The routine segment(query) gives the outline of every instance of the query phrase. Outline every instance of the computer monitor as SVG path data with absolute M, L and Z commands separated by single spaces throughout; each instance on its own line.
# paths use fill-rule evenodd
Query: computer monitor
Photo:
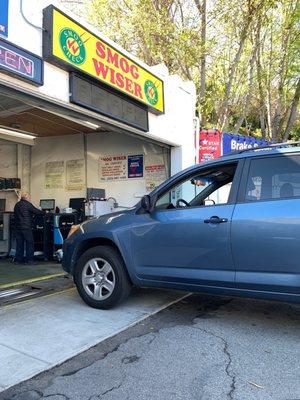
M 55 207 L 55 199 L 41 199 L 40 202 L 40 206 L 42 210 L 47 211 L 54 211 Z
M 5 212 L 6 203 L 6 199 L 0 199 L 0 212 Z
M 70 198 L 69 201 L 69 207 L 80 212 L 84 210 L 84 206 L 85 198 Z
M 87 188 L 87 198 L 88 200 L 93 199 L 101 199 L 105 198 L 105 189 L 95 188 Z

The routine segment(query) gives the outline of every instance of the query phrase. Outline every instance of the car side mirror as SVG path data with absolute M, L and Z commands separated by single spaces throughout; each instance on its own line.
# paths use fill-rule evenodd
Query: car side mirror
M 144 211 L 150 213 L 151 211 L 151 197 L 148 195 L 144 195 L 141 200 L 141 206 Z

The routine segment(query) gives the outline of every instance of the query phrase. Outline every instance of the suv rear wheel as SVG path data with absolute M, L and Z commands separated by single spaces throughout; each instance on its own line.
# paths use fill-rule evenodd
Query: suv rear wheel
M 86 251 L 79 259 L 77 263 L 74 278 L 77 289 L 81 297 L 89 306 L 100 309 L 108 309 L 123 301 L 130 294 L 131 284 L 127 275 L 124 263 L 117 251 L 113 248 L 108 246 L 97 246 Z

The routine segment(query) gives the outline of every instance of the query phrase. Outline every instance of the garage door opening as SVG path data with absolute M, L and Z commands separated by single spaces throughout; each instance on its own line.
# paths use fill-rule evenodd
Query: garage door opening
M 58 261 L 54 259 L 55 248 L 53 243 L 54 229 L 53 217 L 48 214 L 44 216 L 37 216 L 33 218 L 32 227 L 34 242 L 34 265 L 23 264 L 15 265 L 16 247 L 16 233 L 13 210 L 16 203 L 20 198 L 21 192 L 32 193 L 31 181 L 32 173 L 31 169 L 32 149 L 38 139 L 44 137 L 79 134 L 84 131 L 88 133 L 95 130 L 95 125 L 86 123 L 80 124 L 70 118 L 66 118 L 37 107 L 38 103 L 34 104 L 28 98 L 28 102 L 21 100 L 13 95 L 0 94 L 0 305 L 22 300 L 70 287 L 72 281 L 66 275 Z M 47 152 L 42 156 L 47 158 Z M 34 205 L 39 207 L 39 201 Z M 64 237 L 68 236 L 66 231 Z
M 34 100 L 22 94 L 7 91 L 0 95 L 0 198 L 0 305 L 22 300 L 54 291 L 69 289 L 73 283 L 66 275 L 59 262 L 61 246 L 71 227 L 92 215 L 87 215 L 84 202 L 90 199 L 92 193 L 101 193 L 101 197 L 114 199 L 112 211 L 125 210 L 137 203 L 142 195 L 149 192 L 170 175 L 170 145 L 160 143 L 144 136 L 139 136 L 134 129 L 121 129 L 118 123 L 103 123 L 80 113 L 53 106 L 49 106 L 38 99 Z M 34 245 L 36 265 L 15 265 L 16 244 L 13 209 L 22 191 L 30 193 L 35 206 L 54 203 L 43 217 L 36 218 L 33 222 Z

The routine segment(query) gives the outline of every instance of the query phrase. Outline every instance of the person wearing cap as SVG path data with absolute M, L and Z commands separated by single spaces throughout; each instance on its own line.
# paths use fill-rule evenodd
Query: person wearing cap
M 34 242 L 32 224 L 33 226 L 33 215 L 44 214 L 44 212 L 34 206 L 30 201 L 30 195 L 27 193 L 22 193 L 20 199 L 17 203 L 14 208 L 15 225 L 16 247 L 16 254 L 15 263 L 18 264 L 33 264 L 34 252 Z M 24 259 L 24 249 L 26 250 L 26 255 Z

